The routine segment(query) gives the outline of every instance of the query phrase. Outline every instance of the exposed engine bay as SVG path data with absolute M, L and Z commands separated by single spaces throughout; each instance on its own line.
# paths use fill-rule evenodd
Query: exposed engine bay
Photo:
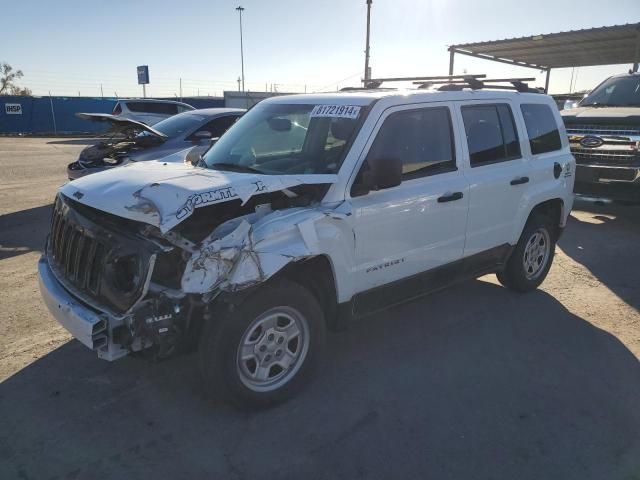
M 101 140 L 98 144 L 89 146 L 82 150 L 77 161 L 69 165 L 70 170 L 80 170 L 84 168 L 91 168 L 107 166 L 113 167 L 119 165 L 132 153 L 162 144 L 166 137 L 158 132 L 150 133 L 150 127 L 138 122 L 128 121 L 124 123 L 116 123 L 103 135 Z

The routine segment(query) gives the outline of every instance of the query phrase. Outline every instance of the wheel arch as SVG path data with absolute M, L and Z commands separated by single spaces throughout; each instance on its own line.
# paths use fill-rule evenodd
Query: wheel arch
M 566 223 L 566 206 L 564 200 L 559 197 L 548 198 L 537 202 L 530 207 L 527 215 L 522 217 L 514 236 L 515 243 L 516 243 L 529 220 L 535 215 L 542 215 L 550 219 L 551 223 L 556 227 L 554 234 L 557 237 L 559 233 Z

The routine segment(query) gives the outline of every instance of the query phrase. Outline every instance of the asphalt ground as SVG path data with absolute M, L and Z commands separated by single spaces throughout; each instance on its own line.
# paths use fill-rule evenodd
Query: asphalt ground
M 505 290 L 489 275 L 355 322 L 347 332 L 329 335 L 325 362 L 310 386 L 286 404 L 259 413 L 244 413 L 204 397 L 192 354 L 157 363 L 129 357 L 113 363 L 104 362 L 65 332 L 46 311 L 38 292 L 36 266 L 48 228 L 52 201 L 57 187 L 66 180 L 65 169 L 90 139 L 0 138 L 0 474 L 1 479 L 277 479 L 378 479 L 401 478 L 446 479 L 640 479 L 640 207 L 577 200 L 548 278 L 538 291 L 522 296 Z

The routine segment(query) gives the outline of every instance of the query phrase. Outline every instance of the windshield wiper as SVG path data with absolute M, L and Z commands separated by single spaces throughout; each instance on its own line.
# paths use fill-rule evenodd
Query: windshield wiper
M 221 163 L 215 163 L 209 166 L 210 168 L 218 170 L 227 171 L 233 171 L 241 173 L 250 173 L 263 174 L 263 172 L 257 169 L 247 166 L 231 163 L 219 162 Z

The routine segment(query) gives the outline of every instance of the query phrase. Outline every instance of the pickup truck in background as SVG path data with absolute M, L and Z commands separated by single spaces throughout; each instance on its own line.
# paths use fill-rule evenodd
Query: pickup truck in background
M 640 138 L 640 74 L 635 72 L 610 77 L 599 85 L 574 108 L 561 112 L 569 138 L 571 149 L 577 163 L 575 186 L 575 193 L 607 197 L 615 200 L 640 201 L 640 156 L 639 152 Z

